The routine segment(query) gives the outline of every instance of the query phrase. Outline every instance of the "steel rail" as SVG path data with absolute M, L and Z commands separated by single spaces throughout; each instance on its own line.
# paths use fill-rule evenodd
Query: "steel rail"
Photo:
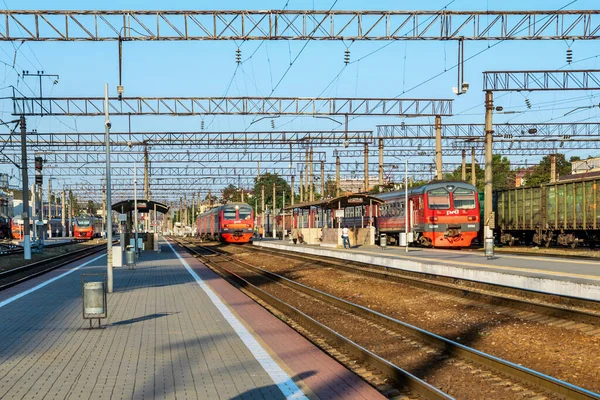
M 409 272 L 392 268 L 350 261 L 341 262 L 335 258 L 323 257 L 313 257 L 292 252 L 261 247 L 261 251 L 253 248 L 252 251 L 261 252 L 265 249 L 267 253 L 304 261 L 312 261 L 349 272 L 385 280 L 389 280 L 429 289 L 433 289 L 459 297 L 473 299 L 488 304 L 535 312 L 541 314 L 600 326 L 600 302 L 573 296 L 556 295 L 543 292 L 516 288 L 500 285 L 488 284 L 466 279 L 454 278 L 449 278 L 442 276 L 436 276 L 430 273 Z M 506 292 L 510 292 L 514 296 L 530 299 L 536 295 L 547 304 L 505 296 Z M 577 307 L 597 311 L 591 312 L 574 309 L 569 307 Z M 492 290 L 498 292 L 498 287 L 504 294 L 491 294 Z
M 209 258 L 180 241 L 175 242 L 197 257 L 202 257 L 202 262 L 214 269 L 243 289 L 248 291 L 268 304 L 299 321 L 309 329 L 317 332 L 340 347 L 345 351 L 363 362 L 371 365 L 400 385 L 407 387 L 428 399 L 452 399 L 449 396 L 415 376 L 391 363 L 341 335 L 290 305 L 260 289 L 237 274 L 218 264 Z M 205 247 L 197 246 L 217 254 L 221 254 Z
M 600 399 L 600 395 L 552 377 L 468 347 L 383 314 L 298 283 L 282 276 L 262 269 L 232 258 L 232 260 L 257 273 L 274 281 L 297 290 L 310 296 L 320 299 L 354 314 L 363 315 L 391 329 L 397 329 L 444 350 L 447 354 L 463 358 L 475 363 L 486 366 L 494 370 L 559 395 L 565 396 L 570 399 Z
M 0 272 L 0 279 L 6 279 L 11 276 L 15 275 L 51 262 L 67 258 L 68 259 L 57 264 L 13 281 L 0 285 L 0 291 L 16 285 L 22 282 L 44 274 L 58 268 L 96 253 L 104 249 L 107 245 L 103 244 L 101 245 L 93 246 L 89 248 L 83 249 L 42 260 L 20 267 L 6 271 Z

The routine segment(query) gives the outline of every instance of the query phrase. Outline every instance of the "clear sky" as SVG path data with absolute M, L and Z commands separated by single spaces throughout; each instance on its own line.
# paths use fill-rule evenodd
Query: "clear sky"
M 483 123 L 482 71 L 509 69 L 598 69 L 600 50 L 597 42 L 533 41 L 478 41 L 465 43 L 465 78 L 471 86 L 467 94 L 459 97 L 453 95 L 451 88 L 456 85 L 456 42 L 421 41 L 371 42 L 311 41 L 243 42 L 223 41 L 170 42 L 124 43 L 124 82 L 126 96 L 269 96 L 311 97 L 320 96 L 435 98 L 454 98 L 454 116 L 443 121 L 450 123 Z M 97 43 L 14 43 L 0 42 L 0 66 L 2 97 L 11 96 L 13 85 L 26 95 L 38 95 L 38 78 L 22 78 L 17 75 L 23 70 L 60 74 L 59 84 L 54 85 L 50 79 L 44 80 L 44 95 L 102 97 L 104 82 L 109 83 L 111 95 L 115 95 L 118 78 L 117 42 Z M 245 9 L 252 3 L 251 9 L 330 9 L 334 3 L 334 9 L 421 10 L 480 10 L 593 9 L 598 7 L 598 0 L 494 1 L 449 0 L 420 2 L 410 1 L 291 0 L 255 1 L 173 1 L 59 0 L 0 0 L 0 6 L 9 9 L 159 9 Z M 495 116 L 495 122 L 598 122 L 599 108 L 584 109 L 564 116 L 570 110 L 599 103 L 600 92 L 583 92 L 511 93 L 497 96 L 496 105 L 522 113 Z M 29 129 L 58 132 L 89 131 L 103 132 L 103 120 L 99 118 L 44 118 L 29 118 Z M 201 118 L 140 117 L 132 119 L 133 130 L 199 130 Z M 205 117 L 205 130 L 271 130 L 270 119 L 251 124 L 257 117 Z M 332 121 L 307 117 L 282 117 L 275 120 L 276 129 L 336 129 L 339 125 Z M 398 118 L 363 117 L 351 120 L 350 129 L 375 129 L 375 125 L 401 123 Z M 11 100 L 1 100 L 0 111 L 2 120 L 10 120 Z M 113 118 L 113 130 L 127 131 L 126 118 Z M 244 61 L 236 71 L 235 52 L 239 46 Z M 567 66 L 565 52 L 571 45 L 575 62 Z M 411 118 L 405 123 L 434 123 L 432 118 Z M 351 63 L 346 67 L 343 60 L 346 47 L 351 51 Z M 587 154 L 572 152 L 568 155 L 599 155 L 598 149 L 590 148 Z M 0 165 L 0 170 L 18 176 L 14 168 Z M 512 157 L 513 162 L 523 162 L 525 157 Z M 525 107 L 525 97 L 531 101 L 532 109 Z M 432 155 L 421 159 L 428 162 L 434 160 Z M 294 62 L 287 75 L 283 76 L 294 58 Z M 529 163 L 537 160 L 527 157 Z

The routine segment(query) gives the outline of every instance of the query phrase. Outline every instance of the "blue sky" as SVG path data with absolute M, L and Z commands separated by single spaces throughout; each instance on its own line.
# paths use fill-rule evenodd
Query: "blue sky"
M 433 98 L 454 98 L 454 116 L 443 121 L 450 123 L 483 123 L 482 70 L 520 69 L 599 68 L 600 47 L 594 42 L 537 41 L 467 42 L 464 49 L 466 58 L 482 52 L 465 64 L 465 78 L 472 86 L 466 95 L 455 97 L 450 89 L 456 85 L 456 42 L 421 41 L 371 42 L 312 41 L 303 49 L 305 42 L 169 42 L 125 43 L 123 80 L 127 96 L 269 96 L 294 57 L 302 53 L 274 92 L 273 96 L 308 97 L 321 96 Z M 115 96 L 118 79 L 117 43 L 0 43 L 0 67 L 2 96 L 11 96 L 11 84 L 27 95 L 38 95 L 37 78 L 20 79 L 16 74 L 22 70 L 38 71 L 60 75 L 59 83 L 54 86 L 50 80 L 44 80 L 44 95 L 102 97 L 104 82 L 109 83 L 111 94 Z M 248 9 L 280 9 L 329 9 L 335 1 L 203 1 L 141 1 L 1 0 L 0 7 L 13 9 Z M 495 122 L 598 122 L 598 108 L 582 110 L 563 117 L 570 109 L 600 103 L 600 93 L 586 92 L 511 93 L 497 97 L 496 105 L 523 113 L 495 116 Z M 400 1 L 339 1 L 335 4 L 334 9 L 411 10 L 415 9 L 438 10 L 446 6 L 452 10 L 499 10 L 558 9 L 570 4 L 567 9 L 597 9 L 597 1 L 477 1 L 455 0 L 418 2 Z M 75 130 L 103 132 L 103 120 L 99 118 L 45 118 L 29 118 L 28 126 L 43 131 L 68 132 Z M 139 117 L 132 119 L 133 130 L 200 130 L 200 118 Z M 206 130 L 271 130 L 270 118 L 250 125 L 256 117 L 205 117 Z M 336 129 L 338 124 L 324 119 L 283 117 L 275 120 L 276 129 Z M 374 129 L 376 125 L 400 123 L 398 118 L 365 117 L 351 120 L 350 129 Z M 0 104 L 1 119 L 10 119 L 11 101 L 3 100 Z M 127 131 L 126 118 L 113 118 L 113 130 Z M 571 44 L 575 63 L 566 66 L 565 53 Z M 240 46 L 244 63 L 236 71 L 235 52 Z M 432 118 L 412 118 L 405 123 L 434 123 Z M 343 59 L 347 45 L 351 51 L 351 64 L 345 66 Z M 529 111 L 525 106 L 526 95 L 534 106 Z M 600 153 L 595 147 L 584 155 Z M 12 170 L 7 166 L 0 166 L 0 171 Z M 525 157 L 511 157 L 517 163 Z M 16 51 L 16 66 L 11 67 Z M 421 161 L 431 161 L 433 157 L 426 157 Z M 530 163 L 536 158 L 528 157 Z

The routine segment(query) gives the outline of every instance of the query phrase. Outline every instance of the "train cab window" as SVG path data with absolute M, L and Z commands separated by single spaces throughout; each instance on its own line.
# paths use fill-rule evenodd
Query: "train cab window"
M 252 218 L 252 209 L 250 208 L 244 207 L 240 207 L 239 211 L 239 219 L 242 220 L 248 220 Z
M 453 193 L 453 201 L 455 209 L 475 209 L 476 206 L 475 191 L 469 189 L 463 188 L 456 188 Z
M 89 227 L 91 224 L 91 222 L 89 218 L 87 217 L 80 217 L 75 219 L 78 226 L 83 227 Z
M 226 208 L 223 210 L 224 218 L 224 219 L 229 220 L 235 220 L 236 218 L 236 212 L 235 208 Z
M 428 200 L 428 207 L 431 209 L 450 209 L 450 195 L 448 191 L 444 188 L 437 188 L 427 192 Z

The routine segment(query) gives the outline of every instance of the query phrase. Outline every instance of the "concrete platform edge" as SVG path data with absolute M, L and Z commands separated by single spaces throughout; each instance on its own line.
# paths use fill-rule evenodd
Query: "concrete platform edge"
M 350 260 L 414 272 L 427 273 L 475 281 L 537 291 L 600 301 L 600 285 L 586 284 L 553 278 L 525 276 L 511 273 L 474 269 L 449 265 L 419 262 L 389 257 L 382 257 L 356 252 L 347 253 L 325 249 L 303 246 L 292 246 L 280 243 L 266 242 L 252 242 L 256 246 L 291 251 L 307 254 Z

